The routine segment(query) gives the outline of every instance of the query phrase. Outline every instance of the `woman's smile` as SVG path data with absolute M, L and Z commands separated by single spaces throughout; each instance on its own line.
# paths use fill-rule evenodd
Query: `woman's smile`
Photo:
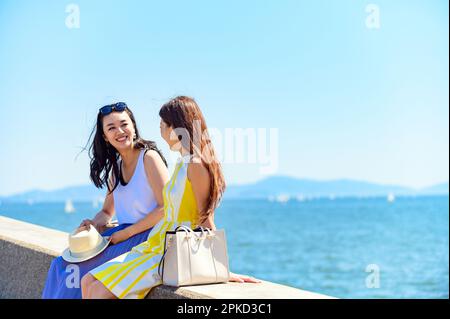
M 116 138 L 116 141 L 120 143 L 123 143 L 127 141 L 128 139 L 128 135 L 123 135 L 125 136 L 122 136 L 118 138 Z

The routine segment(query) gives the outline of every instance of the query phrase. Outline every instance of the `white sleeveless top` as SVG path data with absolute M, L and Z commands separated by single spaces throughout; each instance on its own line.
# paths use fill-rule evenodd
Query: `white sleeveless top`
M 134 224 L 156 208 L 158 204 L 156 200 L 152 189 L 150 185 L 145 171 L 144 162 L 145 148 L 140 151 L 134 174 L 126 185 L 122 185 L 119 177 L 119 184 L 113 192 L 115 213 L 119 224 Z

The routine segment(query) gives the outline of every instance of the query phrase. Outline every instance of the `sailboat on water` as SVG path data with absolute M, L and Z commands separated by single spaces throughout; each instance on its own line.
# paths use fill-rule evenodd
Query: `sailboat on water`
M 387 201 L 390 203 L 394 202 L 395 200 L 395 195 L 393 193 L 389 193 L 387 197 Z
M 286 194 L 281 194 L 276 197 L 276 201 L 280 203 L 284 203 L 283 204 L 288 202 L 290 198 L 290 196 Z
M 74 213 L 75 211 L 75 207 L 73 205 L 72 200 L 68 199 L 65 204 L 65 209 L 64 209 L 66 213 Z

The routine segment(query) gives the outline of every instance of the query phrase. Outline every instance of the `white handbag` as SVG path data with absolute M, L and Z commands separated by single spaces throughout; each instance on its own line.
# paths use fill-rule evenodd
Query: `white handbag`
M 176 228 L 175 231 L 167 231 L 165 237 L 165 250 L 158 267 L 158 273 L 162 280 L 164 285 L 179 287 L 180 286 L 220 283 L 228 282 L 230 275 L 225 233 L 224 230 L 217 230 L 213 231 L 207 228 L 199 227 L 199 231 L 195 230 L 183 225 Z

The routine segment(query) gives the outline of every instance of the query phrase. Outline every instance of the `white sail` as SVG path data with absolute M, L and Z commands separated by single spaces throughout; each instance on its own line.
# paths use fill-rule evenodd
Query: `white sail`
M 65 212 L 67 213 L 71 213 L 75 212 L 75 209 L 71 200 L 69 198 L 67 201 L 66 199 L 65 208 Z
M 390 203 L 394 202 L 395 201 L 395 197 L 393 193 L 389 193 L 387 197 L 387 201 Z
M 276 202 L 284 203 L 288 202 L 290 198 L 290 196 L 289 195 L 281 194 L 283 195 L 278 195 L 276 199 L 278 201 Z

